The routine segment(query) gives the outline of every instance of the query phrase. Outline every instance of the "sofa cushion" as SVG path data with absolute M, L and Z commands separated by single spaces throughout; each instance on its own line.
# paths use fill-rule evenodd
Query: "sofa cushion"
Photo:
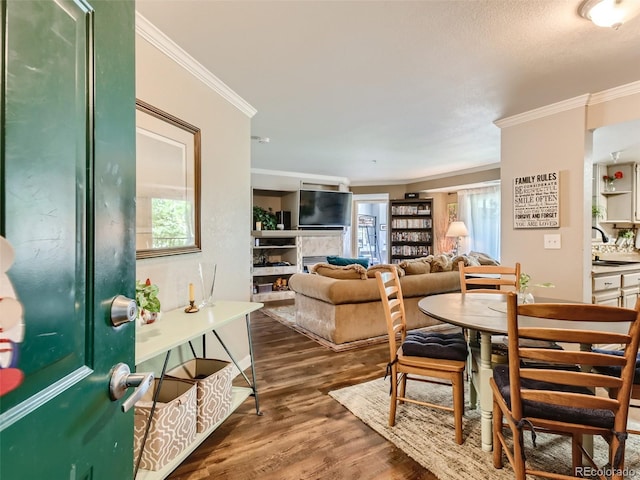
M 404 271 L 408 275 L 427 274 L 431 272 L 431 262 L 433 259 L 433 254 L 426 257 L 422 257 L 408 260 L 403 260 L 399 265 Z
M 396 264 L 378 264 L 372 266 L 367 269 L 367 278 L 375 278 L 376 271 L 380 271 L 382 272 L 389 271 L 396 268 L 399 277 L 405 276 L 405 271 Z
M 456 291 L 460 291 L 460 277 L 458 272 L 451 271 L 449 272 L 440 272 L 436 274 L 412 275 L 406 275 L 400 279 L 402 291 L 405 298 L 426 296 L 432 294 Z
M 376 301 L 380 303 L 380 293 L 375 279 L 357 280 L 348 279 L 342 280 L 315 274 L 295 273 L 289 279 L 289 288 L 298 294 L 314 298 L 333 305 L 354 304 Z M 408 298 L 415 297 L 423 297 L 430 294 L 460 291 L 460 281 L 458 272 L 454 271 L 435 274 L 415 275 L 405 275 L 400 280 L 406 304 Z
M 367 279 L 367 271 L 361 264 L 351 264 L 344 266 L 340 266 L 324 263 L 319 263 L 310 267 L 311 274 L 312 273 L 336 279 L 359 279 L 363 280 Z
M 351 258 L 336 256 L 327 256 L 327 262 L 332 265 L 341 266 L 347 266 L 353 264 L 358 264 L 362 266 L 366 269 L 369 265 L 369 260 L 366 258 Z

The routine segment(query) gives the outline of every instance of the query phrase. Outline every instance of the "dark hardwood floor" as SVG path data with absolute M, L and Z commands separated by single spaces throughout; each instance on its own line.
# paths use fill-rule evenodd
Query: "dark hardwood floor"
M 175 480 L 219 479 L 248 480 L 356 479 L 361 480 L 418 479 L 433 480 L 437 478 L 363 423 L 326 393 L 332 390 L 383 376 L 388 356 L 387 344 L 376 345 L 352 351 L 335 353 L 259 312 L 251 315 L 257 380 L 262 416 L 256 416 L 253 396 L 246 400 L 169 478 Z M 247 385 L 239 376 L 233 384 Z

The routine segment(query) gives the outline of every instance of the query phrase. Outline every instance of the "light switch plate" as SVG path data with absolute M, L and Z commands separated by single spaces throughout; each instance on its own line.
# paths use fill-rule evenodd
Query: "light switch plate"
M 560 249 L 561 247 L 561 235 L 559 234 L 545 234 L 544 237 L 544 248 L 547 249 Z

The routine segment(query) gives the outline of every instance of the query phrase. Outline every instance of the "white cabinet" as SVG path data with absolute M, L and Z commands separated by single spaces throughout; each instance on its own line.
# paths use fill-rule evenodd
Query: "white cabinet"
M 631 273 L 626 273 L 622 275 L 621 302 L 623 307 L 628 308 L 634 308 L 640 292 L 640 272 L 633 272 Z
M 607 274 L 600 276 L 594 276 L 592 279 L 592 303 L 597 304 L 613 306 L 619 306 L 621 293 L 620 289 L 621 285 L 621 274 Z
M 612 272 L 594 274 L 592 278 L 592 303 L 613 306 L 621 306 L 627 308 L 634 308 L 637 300 L 640 294 L 640 270 L 630 270 L 618 273 Z

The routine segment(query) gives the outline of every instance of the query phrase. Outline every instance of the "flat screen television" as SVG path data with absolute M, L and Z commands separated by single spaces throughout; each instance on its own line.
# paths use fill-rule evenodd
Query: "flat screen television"
M 299 211 L 298 228 L 313 227 L 317 228 L 324 227 L 340 227 L 351 226 L 352 193 L 350 192 L 319 190 L 299 190 Z

